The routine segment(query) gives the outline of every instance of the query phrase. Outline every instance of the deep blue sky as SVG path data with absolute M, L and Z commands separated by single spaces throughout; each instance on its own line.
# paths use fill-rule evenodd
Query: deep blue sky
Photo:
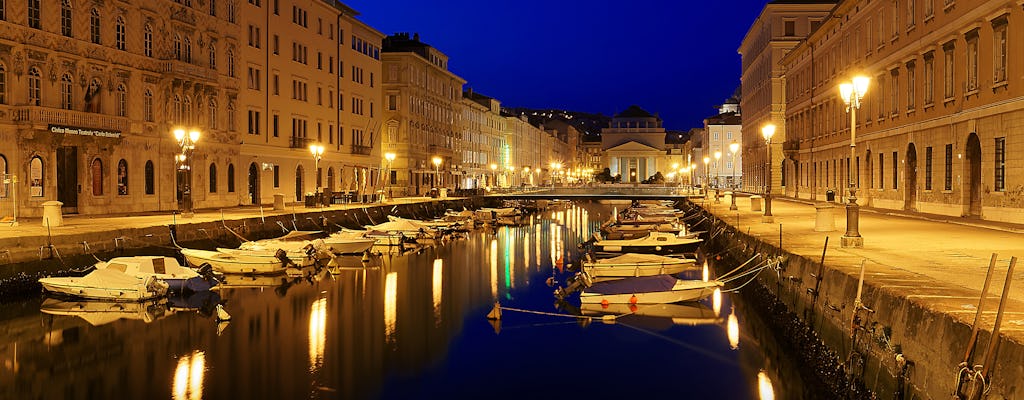
M 564 109 L 613 115 L 634 103 L 653 113 L 659 113 L 668 129 L 685 129 L 701 126 L 703 118 L 717 113 L 715 106 L 721 104 L 740 84 L 740 58 L 736 50 L 749 27 L 768 0 L 515 0 L 462 0 L 420 1 L 342 0 L 360 13 L 362 21 L 387 35 L 399 32 L 419 33 L 422 41 L 449 55 L 449 69 L 466 80 L 475 91 L 498 99 L 506 106 Z

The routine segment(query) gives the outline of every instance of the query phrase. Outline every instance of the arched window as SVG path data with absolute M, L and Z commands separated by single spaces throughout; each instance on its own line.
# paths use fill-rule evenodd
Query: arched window
M 30 169 L 29 173 L 30 179 L 30 196 L 35 197 L 44 197 L 44 172 L 42 158 L 38 156 L 34 156 L 30 161 Z
M 217 103 L 215 99 L 211 98 L 210 97 L 208 105 L 208 123 L 209 129 L 214 130 L 218 129 L 217 122 Z
M 179 95 L 174 95 L 172 100 L 171 121 L 179 123 L 181 122 L 181 109 L 182 105 L 181 103 L 181 99 Z
M 41 105 L 41 74 L 38 68 L 33 67 L 29 70 L 28 83 L 28 96 L 29 104 L 37 106 Z
M 229 49 L 226 54 L 227 72 L 229 77 L 235 77 L 235 65 L 233 55 L 233 51 Z
M 227 117 L 228 119 L 227 124 L 227 129 L 232 132 L 236 130 L 235 121 L 235 109 L 233 103 L 229 102 L 227 108 Z
M 84 110 L 87 112 L 99 113 L 101 105 L 100 103 L 101 97 L 102 84 L 98 78 L 94 78 L 87 89 L 85 96 L 84 95 L 85 105 Z
M 191 42 L 190 38 L 186 37 L 185 36 L 184 43 L 184 53 L 183 57 L 184 57 L 183 61 L 187 63 L 191 63 L 192 61 L 192 49 Z
M 235 192 L 235 170 L 233 164 L 229 164 L 227 172 L 227 190 L 230 194 Z
M 303 175 L 304 171 L 301 165 L 296 167 L 295 174 L 295 201 L 304 201 L 303 184 Z
M 73 109 L 73 83 L 71 75 L 67 73 L 62 76 L 60 84 L 60 88 L 61 108 L 69 110 Z
M 122 159 L 118 162 L 117 175 L 117 181 L 118 195 L 128 195 L 128 168 L 126 160 Z
M 90 39 L 92 43 L 99 44 L 101 43 L 100 36 L 100 14 L 97 9 L 93 8 L 90 14 Z
M 148 57 L 153 57 L 153 29 L 151 25 L 147 23 L 144 27 L 143 39 L 144 45 L 144 55 Z
M 117 100 L 117 108 L 118 112 L 117 115 L 123 117 L 127 117 L 127 92 L 126 87 L 122 84 L 118 85 L 116 94 Z
M 0 64 L 0 104 L 6 104 L 6 68 L 4 64 Z
M 145 177 L 145 194 L 149 195 L 153 195 L 155 192 L 155 176 L 154 165 L 151 160 L 147 160 L 144 173 Z
M 102 162 L 98 157 L 92 161 L 91 165 L 92 183 L 92 194 L 95 196 L 99 196 L 103 195 L 103 167 Z
M 183 108 L 181 117 L 181 121 L 187 124 L 191 124 L 193 120 L 192 109 L 192 101 L 189 95 L 184 96 Z
M 6 157 L 0 154 L 0 174 L 8 174 L 7 162 Z M 8 185 L 0 185 L 0 198 L 4 198 L 8 197 Z
M 212 69 L 216 69 L 216 49 L 215 45 L 211 44 L 209 48 L 209 68 Z
M 209 169 L 209 189 L 210 193 L 217 193 L 217 170 L 216 165 L 211 163 Z
M 174 55 L 175 59 L 181 61 L 182 59 L 182 46 L 181 37 L 178 35 L 174 35 L 173 40 L 173 45 Z
M 153 112 L 153 95 L 151 90 L 146 89 L 144 93 L 144 102 L 143 106 L 144 108 L 144 117 L 145 121 L 152 122 L 154 121 Z
M 73 17 L 71 5 L 70 0 L 62 0 L 61 9 L 61 31 L 62 35 L 69 37 L 73 37 L 72 24 L 72 17 Z
M 126 28 L 124 18 L 118 15 L 115 22 L 115 38 L 116 48 L 120 50 L 126 50 Z

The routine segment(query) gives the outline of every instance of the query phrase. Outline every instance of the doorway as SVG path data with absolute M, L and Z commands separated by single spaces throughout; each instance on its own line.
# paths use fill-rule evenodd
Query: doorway
M 967 193 L 964 194 L 967 196 L 965 215 L 971 217 L 981 217 L 981 188 L 982 184 L 981 169 L 981 150 L 980 141 L 976 133 L 972 132 L 967 139 L 966 148 L 966 158 L 967 163 L 966 167 L 967 177 Z
M 248 172 L 248 194 L 250 198 L 250 204 L 255 205 L 261 204 L 259 192 L 259 176 L 260 170 L 256 163 L 251 163 Z
M 71 146 L 63 146 L 57 148 L 56 159 L 57 200 L 63 203 L 62 208 L 62 213 L 67 214 L 77 214 L 77 204 L 79 187 L 77 170 L 78 164 L 77 147 Z
M 909 143 L 906 152 L 905 182 L 906 182 L 904 209 L 910 211 L 916 211 L 917 191 L 917 154 L 915 145 L 913 143 Z

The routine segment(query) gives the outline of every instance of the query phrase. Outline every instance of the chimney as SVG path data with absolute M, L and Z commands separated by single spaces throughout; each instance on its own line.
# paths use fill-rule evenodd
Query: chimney
M 420 39 L 419 33 L 417 32 L 418 33 L 414 33 L 413 40 L 415 41 L 419 41 Z

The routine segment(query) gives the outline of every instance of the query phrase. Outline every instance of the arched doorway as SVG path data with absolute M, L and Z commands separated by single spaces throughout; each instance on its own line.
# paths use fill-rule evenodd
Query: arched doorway
M 256 163 L 251 163 L 248 172 L 248 193 L 250 200 L 250 204 L 256 205 L 261 203 L 259 192 L 260 170 Z
M 981 168 L 981 150 L 980 141 L 976 133 L 972 132 L 968 137 L 966 144 L 966 171 L 967 175 L 965 191 L 965 215 L 972 217 L 981 217 L 981 187 L 982 183 Z
M 904 210 L 916 210 L 917 192 L 917 154 L 915 145 L 909 142 L 906 152 L 905 182 L 906 186 L 904 200 Z
M 296 167 L 295 174 L 295 201 L 304 201 L 303 192 L 304 194 L 303 185 L 303 169 L 301 165 Z

